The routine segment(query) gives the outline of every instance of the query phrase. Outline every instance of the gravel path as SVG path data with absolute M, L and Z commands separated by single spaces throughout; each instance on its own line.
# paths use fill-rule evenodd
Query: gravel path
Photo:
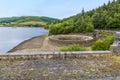
M 120 63 L 118 63 L 115 61 L 110 57 L 92 57 L 88 58 L 76 59 L 71 59 L 63 60 L 65 59 L 48 60 L 19 60 L 13 61 L 15 60 L 7 61 L 0 61 L 0 80 L 119 80 L 120 78 Z M 115 66 L 117 67 L 114 67 Z

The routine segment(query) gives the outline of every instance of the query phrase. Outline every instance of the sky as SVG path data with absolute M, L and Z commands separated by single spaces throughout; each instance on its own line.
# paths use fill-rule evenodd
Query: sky
M 84 11 L 88 11 L 90 10 L 98 7 L 99 6 L 103 5 L 103 3 L 107 3 L 109 0 L 0 0 L 0 17 L 5 17 L 20 16 L 45 16 L 50 17 L 57 18 L 61 19 L 66 18 L 73 15 L 80 13 L 83 8 L 86 10 Z M 113 0 L 110 0 L 111 1 Z

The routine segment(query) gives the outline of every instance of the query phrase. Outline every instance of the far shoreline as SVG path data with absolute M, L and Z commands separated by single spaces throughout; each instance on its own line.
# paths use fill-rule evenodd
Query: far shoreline
M 25 27 L 29 28 L 33 28 L 31 27 L 36 28 L 42 28 L 47 29 L 43 26 L 0 26 L 1 27 L 14 27 L 12 28 L 17 27 L 21 27 L 25 28 Z

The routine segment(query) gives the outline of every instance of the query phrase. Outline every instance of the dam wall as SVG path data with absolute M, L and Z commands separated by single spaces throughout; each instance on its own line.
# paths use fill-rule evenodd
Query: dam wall
M 82 51 L 80 52 L 38 52 L 24 53 L 12 53 L 0 54 L 0 60 L 20 60 L 18 59 L 22 60 L 27 59 L 27 60 L 34 59 L 42 59 L 40 60 L 45 59 L 45 60 L 48 59 L 72 59 L 76 58 L 74 59 L 81 58 L 86 58 L 92 56 L 92 57 L 97 56 L 104 56 L 112 53 L 109 51 Z

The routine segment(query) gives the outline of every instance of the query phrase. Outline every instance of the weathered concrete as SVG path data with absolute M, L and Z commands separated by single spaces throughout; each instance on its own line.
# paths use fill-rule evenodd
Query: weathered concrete
M 117 54 L 115 55 L 120 55 L 120 46 L 111 45 L 110 49 L 112 53 Z
M 94 56 L 101 56 L 112 53 L 109 51 L 83 51 L 81 52 L 35 52 L 31 53 L 33 52 L 29 53 L 12 53 L 0 54 L 0 58 L 1 60 L 4 59 L 63 59 L 72 58 L 70 59 L 77 58 L 85 57 Z
M 76 44 L 80 44 L 82 46 L 88 46 L 93 45 L 91 44 L 95 41 L 94 40 L 92 36 L 78 35 L 54 35 L 49 37 L 49 41 L 50 41 L 55 44 L 65 46 L 65 45 Z
M 120 55 L 120 32 L 116 32 L 116 33 L 115 37 L 114 42 L 111 46 L 110 49 L 114 54 Z

